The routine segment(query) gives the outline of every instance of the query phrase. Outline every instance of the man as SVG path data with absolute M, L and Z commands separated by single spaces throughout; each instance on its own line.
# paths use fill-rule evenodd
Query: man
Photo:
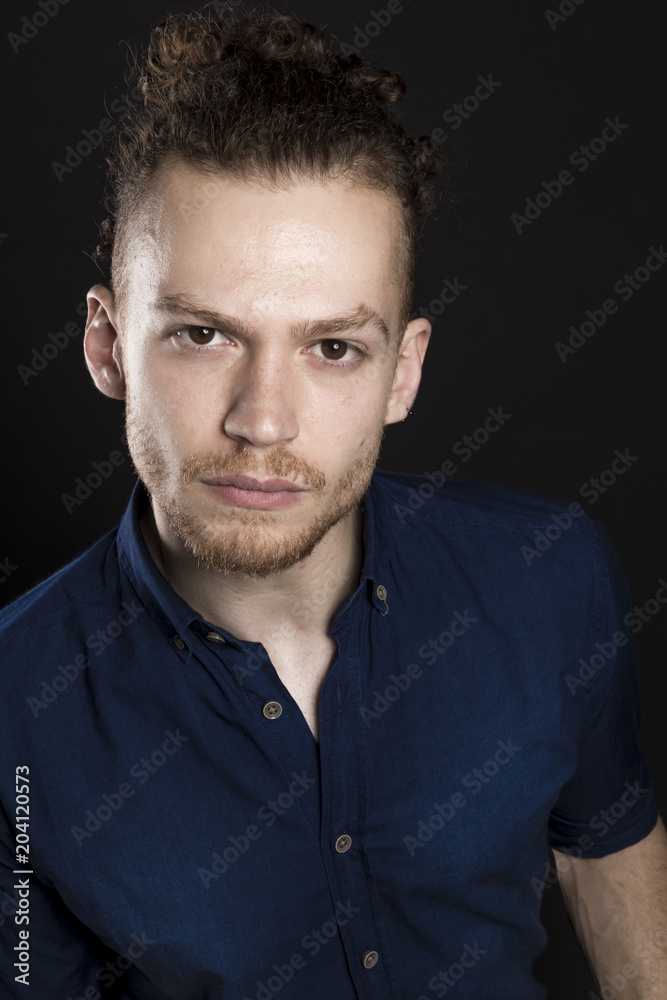
M 146 103 L 123 125 L 111 156 L 112 202 L 99 253 L 112 256 L 112 288 L 91 288 L 84 352 L 95 385 L 110 398 L 125 400 L 128 444 L 139 478 L 120 527 L 3 612 L 1 638 L 8 703 L 2 772 L 3 996 L 91 998 L 377 998 L 458 997 L 528 1000 L 545 996 L 530 969 L 546 942 L 538 913 L 552 845 L 573 922 L 603 989 L 634 998 L 667 997 L 667 840 L 637 742 L 638 700 L 624 577 L 602 527 L 575 506 L 472 482 L 374 472 L 385 425 L 405 419 L 416 396 L 431 329 L 426 318 L 410 320 L 416 237 L 431 206 L 439 161 L 431 144 L 409 138 L 384 109 L 402 95 L 401 80 L 328 50 L 319 31 L 291 19 L 239 13 L 220 21 L 169 18 L 155 29 L 141 79 Z M 540 543 L 543 558 L 527 560 L 522 549 Z

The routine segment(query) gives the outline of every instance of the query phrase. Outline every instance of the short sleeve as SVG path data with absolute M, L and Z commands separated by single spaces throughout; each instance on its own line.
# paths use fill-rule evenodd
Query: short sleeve
M 639 619 L 635 617 L 627 581 L 618 557 L 601 522 L 590 520 L 596 533 L 594 562 L 598 597 L 589 646 L 565 677 L 565 696 L 580 700 L 581 719 L 576 769 L 562 789 L 551 811 L 548 826 L 548 841 L 551 847 L 565 853 L 583 857 L 598 858 L 632 845 L 647 836 L 656 824 L 658 816 L 655 784 L 647 770 L 637 739 L 641 714 L 634 641 Z

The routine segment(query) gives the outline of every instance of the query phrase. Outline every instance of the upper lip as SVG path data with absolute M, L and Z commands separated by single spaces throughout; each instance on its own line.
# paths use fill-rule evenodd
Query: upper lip
M 299 486 L 295 483 L 286 479 L 280 478 L 273 478 L 262 481 L 246 476 L 242 476 L 225 475 L 206 478 L 202 481 L 208 485 L 226 486 L 231 486 L 243 489 L 267 492 L 290 491 L 302 491 L 303 487 Z

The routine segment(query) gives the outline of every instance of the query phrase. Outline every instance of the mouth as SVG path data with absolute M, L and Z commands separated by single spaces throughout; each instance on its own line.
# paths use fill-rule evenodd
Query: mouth
M 226 476 L 208 477 L 201 480 L 205 487 L 221 499 L 234 506 L 262 509 L 274 509 L 297 503 L 308 490 L 287 479 L 273 478 L 261 481 L 247 476 Z
M 262 481 L 257 480 L 251 477 L 243 476 L 222 476 L 204 479 L 203 482 L 208 485 L 219 486 L 231 486 L 239 489 L 272 493 L 281 491 L 300 492 L 303 488 L 290 480 L 279 478 L 275 478 Z

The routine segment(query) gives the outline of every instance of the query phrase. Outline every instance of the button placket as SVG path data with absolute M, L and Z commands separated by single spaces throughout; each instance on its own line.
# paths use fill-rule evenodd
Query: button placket
M 370 604 L 367 591 L 353 620 L 350 615 L 351 628 L 340 629 L 337 635 L 340 647 L 339 670 L 334 683 L 324 686 L 321 714 L 320 755 L 322 782 L 322 844 L 328 880 L 336 899 L 346 900 L 353 909 L 353 917 L 340 926 L 340 935 L 359 995 L 371 1000 L 384 1000 L 393 995 L 387 970 L 379 960 L 380 950 L 371 891 L 363 845 L 358 840 L 357 831 L 367 829 L 363 807 L 366 797 L 358 782 L 366 780 L 364 763 L 366 740 L 361 713 L 361 702 L 359 636 L 364 634 L 364 618 L 376 614 L 378 608 Z M 338 702 L 337 689 L 342 683 L 346 693 L 342 705 Z M 377 966 L 372 976 L 367 970 Z
M 278 793 L 290 786 L 295 774 L 306 775 L 308 782 L 316 781 L 318 787 L 313 786 L 296 801 L 294 806 L 305 818 L 309 832 L 318 844 L 321 825 L 319 782 L 320 778 L 318 745 L 307 726 L 294 725 L 294 714 L 289 696 L 272 664 L 268 653 L 260 643 L 237 639 L 231 634 L 223 635 L 224 643 L 209 637 L 210 633 L 221 634 L 213 623 L 205 621 L 198 631 L 199 641 L 196 645 L 196 655 L 208 670 L 212 684 L 221 690 L 227 704 L 224 711 L 236 708 L 242 715 L 243 722 L 261 743 L 266 756 L 283 776 L 285 780 L 275 779 Z

